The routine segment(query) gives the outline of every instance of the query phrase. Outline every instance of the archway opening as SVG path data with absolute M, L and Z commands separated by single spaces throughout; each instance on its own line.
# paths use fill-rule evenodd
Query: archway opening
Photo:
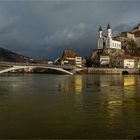
M 122 75 L 128 75 L 130 73 L 128 71 L 124 71 L 123 70 Z

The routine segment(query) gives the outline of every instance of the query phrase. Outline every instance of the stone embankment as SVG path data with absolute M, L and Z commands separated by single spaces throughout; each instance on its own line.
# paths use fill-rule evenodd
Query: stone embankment
M 84 68 L 80 71 L 76 73 L 81 74 L 120 74 L 118 75 L 123 74 L 140 74 L 140 69 L 136 68 L 130 69 L 126 68 L 128 69 L 120 68 Z

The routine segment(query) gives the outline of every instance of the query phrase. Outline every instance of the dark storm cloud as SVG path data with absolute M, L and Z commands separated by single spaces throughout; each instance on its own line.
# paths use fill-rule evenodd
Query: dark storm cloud
M 107 0 L 103 1 L 99 0 L 100 1 L 86 1 L 82 0 L 76 1 L 64 1 L 59 0 L 55 1 L 17 1 L 0 1 L 0 47 L 4 47 L 16 52 L 36 58 L 56 58 L 61 54 L 64 49 L 71 49 L 84 56 L 88 55 L 93 49 L 97 47 L 97 33 L 99 25 L 102 25 L 105 30 L 108 23 L 110 23 L 113 29 L 113 33 L 116 34 L 122 31 L 128 30 L 138 23 L 140 21 L 139 14 L 140 12 L 139 7 L 140 1 L 131 1 L 127 0 L 123 1 Z

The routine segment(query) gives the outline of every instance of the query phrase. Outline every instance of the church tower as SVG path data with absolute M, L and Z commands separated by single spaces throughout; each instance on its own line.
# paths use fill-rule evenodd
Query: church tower
M 98 33 L 98 49 L 103 49 L 103 38 L 102 31 L 102 27 L 100 25 Z
M 107 33 L 106 44 L 106 48 L 111 48 L 112 46 L 112 30 L 109 24 L 108 23 L 107 29 Z

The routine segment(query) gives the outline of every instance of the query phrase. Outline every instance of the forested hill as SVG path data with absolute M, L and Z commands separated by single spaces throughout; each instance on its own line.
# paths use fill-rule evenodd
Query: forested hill
M 3 48 L 0 48 L 0 61 L 4 61 L 15 62 L 30 63 L 34 63 L 38 61 L 29 57 L 24 56 L 16 53 Z

